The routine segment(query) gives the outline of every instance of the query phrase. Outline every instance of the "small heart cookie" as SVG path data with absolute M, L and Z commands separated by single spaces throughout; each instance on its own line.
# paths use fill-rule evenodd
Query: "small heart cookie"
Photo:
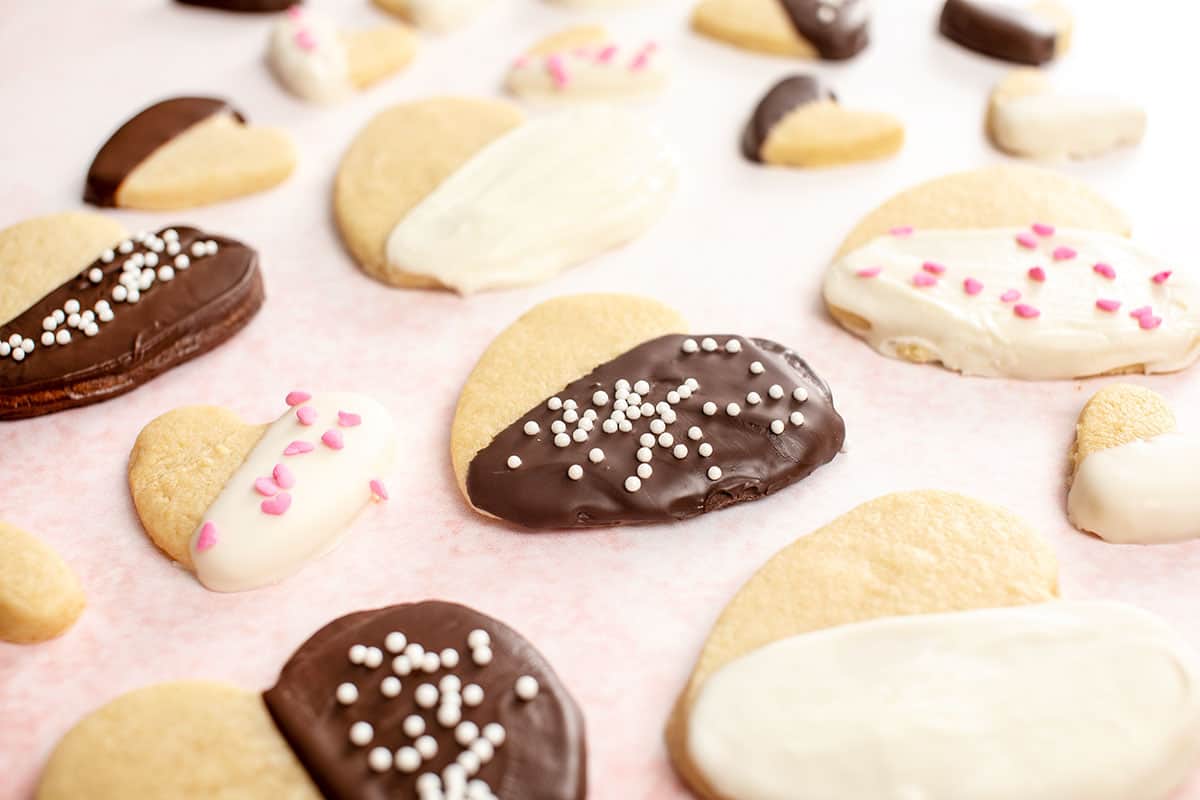
M 761 100 L 746 128 L 742 143 L 743 153 L 750 160 L 771 165 L 805 167 L 829 166 L 886 157 L 898 152 L 904 141 L 904 126 L 897 118 L 885 113 L 845 109 L 838 103 L 835 95 L 812 75 L 796 75 L 780 81 Z
M 1125 237 L 1129 227 L 1121 213 L 1084 186 L 1065 176 L 1028 167 L 1000 166 L 941 178 L 900 194 L 868 216 L 848 237 L 824 279 L 824 299 L 834 318 L 883 354 L 919 363 L 934 362 L 964 374 L 1029 379 L 1063 379 L 1129 372 L 1158 373 L 1183 370 L 1200 356 L 1200 281 Z
M 744 49 L 809 59 L 845 60 L 861 52 L 869 43 L 870 0 L 700 0 L 693 13 L 692 26 L 697 32 Z
M 436 99 L 398 106 L 377 116 L 351 145 L 338 172 L 334 201 L 336 218 L 348 246 L 368 274 L 398 287 L 443 287 L 463 294 L 530 284 L 549 279 L 566 268 L 625 243 L 649 228 L 665 211 L 675 187 L 677 170 L 674 151 L 655 127 L 626 111 L 591 105 L 526 122 L 511 105 L 488 101 Z
M 335 546 L 352 520 L 370 503 L 388 498 L 383 480 L 393 463 L 396 439 L 392 416 L 376 401 L 358 394 L 291 392 L 286 399 L 290 410 L 271 425 L 247 425 L 227 409 L 200 406 L 177 409 L 154 420 L 139 434 L 129 461 L 129 484 L 135 507 L 149 538 L 171 558 L 193 572 L 208 589 L 226 592 L 244 591 L 279 582 Z
M 406 26 L 398 24 L 385 25 L 357 31 L 342 31 L 328 18 L 296 6 L 289 10 L 287 18 L 277 24 L 269 39 L 268 62 L 279 81 L 294 95 L 313 102 L 328 103 L 343 100 L 356 90 L 363 89 L 399 71 L 410 62 L 415 51 L 416 38 Z
M 13 526 L 0 522 L 0 641 L 19 643 L 37 643 L 60 636 L 74 624 L 84 609 L 86 602 L 83 591 L 75 574 L 54 550 L 37 538 Z
M 259 310 L 264 297 L 257 253 L 242 243 L 181 225 L 126 238 L 119 226 L 95 215 L 78 213 L 43 217 L 0 231 L 0 278 L 8 276 L 13 289 L 0 302 L 0 419 L 20 419 L 83 406 L 122 395 L 170 369 L 216 347 L 240 331 Z
M 943 36 L 970 50 L 998 59 L 1036 66 L 1050 61 L 1066 52 L 1069 47 L 1073 23 L 1069 11 L 1056 0 L 1037 0 L 1024 6 L 1002 0 L 946 0 L 940 16 L 939 29 Z
M 1071 455 L 1072 467 L 1067 513 L 1075 526 L 1111 542 L 1149 544 L 1181 541 L 1200 537 L 1200 435 L 1177 431 L 1174 414 L 1163 398 L 1151 390 L 1132 385 L 1116 384 L 1097 392 L 1081 410 Z
M 639 99 L 659 93 L 667 83 L 668 69 L 662 50 L 656 42 L 618 42 L 602 26 L 588 25 L 569 29 L 542 40 L 519 57 L 510 69 L 505 83 L 509 92 L 523 99 L 542 102 L 603 101 Z
M 686 336 L 678 314 L 652 301 L 623 295 L 583 295 L 547 301 L 531 310 L 498 337 L 481 358 L 462 391 L 451 433 L 452 461 L 463 493 L 475 510 L 533 529 L 584 527 L 680 520 L 769 494 L 802 479 L 837 456 L 844 439 L 844 425 L 826 385 L 797 354 L 772 341 L 738 336 Z
M 462 27 L 470 23 L 490 5 L 493 0 L 373 0 L 376 6 L 399 16 L 423 29 L 435 32 L 445 32 Z
M 1047 76 L 1038 70 L 1020 69 L 1009 73 L 994 89 L 991 96 L 987 122 L 990 136 L 997 147 L 1014 155 L 1035 158 L 1085 158 L 1098 156 L 1120 147 L 1138 144 L 1143 137 L 1146 124 L 1146 113 L 1135 104 L 1110 96 L 1065 94 L 1054 90 Z
M 155 210 L 187 208 L 217 202 L 268 189 L 284 181 L 295 168 L 295 150 L 290 138 L 283 131 L 247 125 L 244 115 L 222 100 L 198 97 L 177 97 L 151 105 L 120 127 L 101 148 L 88 171 L 84 200 L 96 205 Z

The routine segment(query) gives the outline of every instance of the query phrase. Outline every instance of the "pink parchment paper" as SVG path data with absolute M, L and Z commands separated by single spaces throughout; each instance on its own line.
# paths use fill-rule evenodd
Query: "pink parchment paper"
M 534 0 L 498 0 L 478 25 L 454 35 L 425 38 L 410 70 L 336 108 L 308 107 L 281 92 L 261 62 L 270 18 L 205 12 L 161 0 L 0 0 L 0 225 L 79 206 L 83 177 L 96 147 L 129 114 L 164 96 L 192 93 L 228 96 L 254 121 L 289 128 L 300 146 L 300 167 L 284 187 L 240 201 L 173 215 L 112 212 L 132 230 L 189 222 L 238 237 L 260 249 L 269 301 L 254 323 L 230 344 L 113 403 L 0 427 L 0 518 L 34 531 L 62 552 L 84 581 L 90 605 L 75 628 L 58 641 L 30 647 L 0 646 L 0 799 L 29 798 L 47 754 L 76 719 L 123 692 L 160 681 L 208 677 L 256 690 L 268 687 L 293 649 L 326 621 L 355 610 L 434 597 L 466 602 L 517 627 L 550 658 L 584 707 L 590 736 L 591 796 L 600 800 L 668 800 L 687 796 L 667 767 L 661 725 L 713 620 L 732 593 L 774 552 L 866 499 L 895 490 L 932 487 L 961 491 L 1014 509 L 1046 535 L 1060 556 L 1065 595 L 1126 601 L 1162 615 L 1200 647 L 1200 543 L 1150 548 L 1109 546 L 1072 530 L 1064 516 L 1064 462 L 1078 408 L 1104 381 L 1029 384 L 967 378 L 881 358 L 830 322 L 817 299 L 821 270 L 851 224 L 893 192 L 933 175 L 1002 160 L 981 137 L 985 95 L 1006 67 L 965 53 L 934 35 L 937 0 L 896 0 L 878 4 L 874 44 L 850 64 L 797 64 L 726 48 L 687 32 L 688 0 L 652 0 L 629 10 L 579 13 Z M 646 293 L 678 306 L 703 331 L 764 335 L 796 347 L 829 382 L 848 425 L 848 451 L 831 465 L 781 495 L 682 524 L 573 534 L 523 535 L 469 513 L 456 491 L 448 463 L 447 433 L 458 391 L 478 355 L 495 335 L 529 306 L 557 294 L 596 290 Z M 397 102 L 438 93 L 495 94 L 509 60 L 530 42 L 570 24 L 597 19 L 621 33 L 656 37 L 675 59 L 675 81 L 664 98 L 646 108 L 677 142 L 685 165 L 683 184 L 668 217 L 642 240 L 541 286 L 469 298 L 390 290 L 364 277 L 342 250 L 329 215 L 331 182 L 342 150 L 372 114 Z M 275 588 L 235 595 L 212 594 L 157 552 L 140 531 L 125 483 L 126 457 L 142 425 L 173 407 L 194 403 L 225 404 L 255 422 L 276 417 L 286 390 L 299 387 L 355 389 L 380 397 L 398 419 L 402 445 L 389 504 L 366 511 L 338 549 Z M 1141 99 L 1150 112 L 1150 133 L 1139 149 L 1064 169 L 1095 184 L 1131 213 L 1141 241 L 1195 269 L 1195 8 L 1169 0 L 1145 0 L 1133 15 L 1129 3 L 1077 3 L 1078 26 L 1072 51 L 1053 71 L 1058 82 L 1111 90 Z M 887 162 L 826 171 L 794 172 L 750 167 L 737 153 L 739 129 L 763 90 L 797 68 L 826 75 L 846 105 L 890 110 L 906 119 L 910 140 L 901 155 Z M 1186 426 L 1200 425 L 1200 388 L 1195 373 L 1133 380 L 1168 395 Z M 365 0 L 311 0 L 311 5 L 349 24 L 384 20 Z M 1200 800 L 1200 781 L 1178 797 Z

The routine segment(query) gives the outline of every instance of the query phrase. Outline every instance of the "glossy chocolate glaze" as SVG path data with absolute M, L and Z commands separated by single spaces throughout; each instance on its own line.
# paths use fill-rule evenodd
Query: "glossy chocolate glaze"
M 942 35 L 969 49 L 996 58 L 1027 65 L 1039 65 L 1051 61 L 1056 55 L 1057 31 L 1051 23 L 1027 9 L 1008 6 L 986 0 L 947 0 L 941 14 L 939 26 Z
M 796 75 L 784 79 L 775 85 L 759 103 L 744 132 L 742 143 L 743 154 L 750 160 L 761 163 L 763 159 L 761 154 L 762 148 L 775 125 L 794 110 L 808 103 L 826 100 L 837 101 L 834 93 L 823 86 L 817 77 L 810 75 Z

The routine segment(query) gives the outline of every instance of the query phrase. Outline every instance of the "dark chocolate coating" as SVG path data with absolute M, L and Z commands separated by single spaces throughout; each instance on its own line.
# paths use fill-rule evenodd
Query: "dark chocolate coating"
M 473 683 L 485 689 L 484 701 L 476 707 L 462 706 L 462 720 L 474 722 L 481 731 L 487 723 L 498 722 L 506 730 L 506 740 L 474 777 L 487 782 L 495 796 L 509 800 L 583 800 L 586 795 L 586 745 L 582 713 L 546 660 L 522 636 L 504 624 L 465 606 L 437 600 L 354 613 L 331 622 L 306 641 L 285 665 L 275 686 L 263 694 L 265 702 L 277 726 L 324 795 L 332 800 L 386 800 L 417 797 L 415 783 L 426 772 L 441 773 L 465 748 L 455 741 L 454 729 L 441 726 L 436 719 L 438 705 L 426 710 L 416 705 L 413 694 L 421 683 L 437 685 L 446 675 L 458 675 L 463 687 Z M 383 679 L 394 674 L 391 664 L 395 655 L 385 649 L 385 637 L 395 630 L 428 651 L 457 650 L 461 659 L 456 667 L 429 674 L 417 670 L 399 678 L 403 687 L 398 697 L 388 698 L 379 691 Z M 437 755 L 408 775 L 394 767 L 375 773 L 368 765 L 368 751 L 381 745 L 393 752 L 414 742 L 401 728 L 406 717 L 415 714 L 425 717 L 425 733 L 437 739 Z M 469 632 L 479 628 L 490 634 L 493 659 L 487 666 L 476 666 L 466 642 Z M 374 669 L 351 663 L 347 654 L 355 643 L 383 650 L 383 665 Z M 349 727 L 359 720 L 373 725 L 374 739 L 364 747 L 349 742 Z M 537 679 L 538 695 L 528 702 L 515 696 L 515 681 L 526 674 Z M 349 705 L 339 704 L 334 693 L 343 681 L 357 685 L 358 699 Z
M 216 114 L 232 111 L 243 122 L 244 117 L 223 100 L 211 98 L 181 97 L 161 101 L 145 109 L 122 125 L 105 143 L 96 155 L 88 172 L 83 200 L 98 206 L 116 207 L 116 193 L 127 176 L 159 148 L 194 125 Z
M 869 0 L 845 0 L 840 6 L 821 0 L 779 0 L 798 34 L 813 45 L 823 60 L 842 60 L 850 58 L 863 50 L 869 44 Z M 834 14 L 830 21 L 826 22 L 820 17 Z
M 942 10 L 939 26 L 941 34 L 962 46 L 985 55 L 1012 62 L 1036 66 L 1051 61 L 1056 55 L 1057 31 L 1051 23 L 1027 9 L 1016 8 L 985 0 L 947 0 Z
M 775 85 L 760 101 L 745 129 L 742 141 L 742 149 L 745 156 L 752 161 L 762 163 L 761 150 L 774 126 L 790 113 L 802 105 L 823 100 L 836 100 L 835 94 L 823 86 L 817 77 L 810 75 L 796 75 L 784 79 Z
M 174 280 L 155 283 L 136 304 L 117 303 L 110 299 L 125 260 L 147 248 L 138 244 L 130 254 L 117 254 L 112 263 L 95 262 L 0 328 L 0 342 L 17 332 L 37 342 L 36 349 L 22 362 L 0 358 L 0 420 L 28 418 L 100 402 L 128 392 L 169 369 L 215 348 L 244 327 L 262 305 L 264 294 L 257 252 L 238 241 L 177 225 L 182 252 L 189 255 L 192 242 L 214 240 L 220 248 L 214 256 L 191 257 L 192 264 L 187 270 L 176 270 Z M 78 299 L 82 310 L 92 310 L 97 300 L 109 300 L 115 319 L 101 324 L 98 334 L 88 338 L 80 329 L 69 329 L 73 337 L 69 345 L 41 345 L 42 321 L 70 299 Z M 101 268 L 105 277 L 95 285 L 85 275 L 92 268 Z
M 592 396 L 599 389 L 609 393 L 610 403 L 595 409 L 600 415 L 586 442 L 555 447 L 550 423 L 564 415 L 540 403 L 499 434 L 470 462 L 466 484 L 471 503 L 478 509 L 530 529 L 573 528 L 684 519 L 769 494 L 803 478 L 838 455 L 844 439 L 844 422 L 835 409 L 829 389 L 799 356 L 773 341 L 716 335 L 717 352 L 682 352 L 685 336 L 669 335 L 644 343 L 569 384 L 556 396 L 577 401 L 579 415 L 593 407 Z M 603 433 L 601 423 L 611 415 L 615 381 L 623 378 L 632 383 L 645 379 L 651 386 L 646 399 L 656 405 L 690 377 L 699 381 L 699 390 L 672 406 L 677 422 L 665 426 L 675 443 L 688 446 L 686 458 L 675 459 L 671 447 L 653 446 L 650 475 L 636 492 L 626 491 L 625 479 L 636 474 L 641 435 L 651 432 L 652 419 L 637 419 L 631 432 Z M 734 355 L 722 349 L 729 338 L 738 338 L 742 350 Z M 594 465 L 587 454 L 595 446 L 604 450 L 605 460 Z M 575 463 L 584 468 L 581 480 L 571 480 L 567 469 Z M 799 403 L 791 395 L 798 385 L 808 391 L 808 401 Z M 531 419 L 539 424 L 540 432 L 530 437 L 522 428 Z M 768 390 L 778 383 L 786 393 L 782 399 L 770 399 Z M 805 423 L 797 428 L 788 419 L 794 410 L 804 414 Z M 691 426 L 700 426 L 704 438 L 695 442 L 687 436 Z M 705 415 L 701 408 L 710 400 L 719 407 L 715 416 Z M 731 418 L 724 409 L 733 401 L 741 407 L 741 414 Z M 779 435 L 769 430 L 773 420 L 783 420 L 786 429 Z M 760 361 L 766 370 L 757 376 L 748 370 L 752 361 Z M 519 455 L 523 464 L 514 470 L 506 465 L 510 455 Z M 702 441 L 715 448 L 710 458 L 699 455 Z M 713 465 L 723 470 L 720 478 L 712 481 L 706 473 Z M 751 390 L 762 396 L 758 406 L 746 401 Z
M 302 0 L 175 0 L 183 4 L 236 12 L 258 13 L 283 11 L 293 5 L 299 5 Z

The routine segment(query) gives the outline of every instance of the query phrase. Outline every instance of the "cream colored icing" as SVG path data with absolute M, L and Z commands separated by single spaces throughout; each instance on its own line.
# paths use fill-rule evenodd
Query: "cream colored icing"
M 244 591 L 275 583 L 299 570 L 310 559 L 323 554 L 335 546 L 354 517 L 372 500 L 371 480 L 385 479 L 393 464 L 396 440 L 394 421 L 386 409 L 373 399 L 354 393 L 323 393 L 290 410 L 267 428 L 266 432 L 205 513 L 189 544 L 198 579 L 211 590 L 226 592 Z M 258 478 L 270 479 L 279 463 L 291 471 L 295 486 L 283 489 L 292 499 L 285 513 L 275 515 L 264 512 L 263 503 L 274 499 L 255 490 Z M 342 449 L 334 449 L 321 441 L 327 431 L 336 431 L 342 438 Z M 361 416 L 361 424 L 354 426 L 339 425 L 339 410 Z M 315 409 L 316 419 L 308 426 L 298 419 L 300 407 Z M 295 441 L 312 447 L 309 452 L 285 455 L 286 449 Z
M 688 720 L 689 758 L 719 796 L 728 800 L 983 800 L 1163 800 L 1200 762 L 1200 664 L 1196 655 L 1164 622 L 1139 609 L 1115 603 L 1062 601 L 1023 607 L 880 619 L 792 637 L 763 647 L 723 667 L 703 685 Z
M 269 43 L 268 58 L 273 71 L 288 91 L 306 100 L 321 103 L 335 102 L 344 98 L 354 90 L 350 77 L 349 56 L 335 24 L 326 17 L 295 7 L 272 31 Z
M 1068 514 L 1073 524 L 1110 542 L 1151 544 L 1181 541 L 1200 537 L 1200 435 L 1170 432 L 1145 440 L 1139 440 L 1089 454 L 1080 465 L 1068 496 Z
M 1147 373 L 1172 372 L 1189 366 L 1200 354 L 1200 285 L 1192 275 L 1178 269 L 1162 284 L 1152 278 L 1174 269 L 1125 237 L 1095 231 L 1068 229 L 1043 237 L 1022 229 L 999 228 L 983 230 L 919 230 L 909 235 L 884 235 L 849 253 L 829 268 L 823 286 L 827 304 L 870 322 L 870 330 L 857 332 L 879 351 L 893 357 L 915 345 L 946 366 L 966 374 L 1034 379 L 1060 379 L 1093 375 L 1141 365 Z M 1148 330 L 1130 312 L 1150 307 L 1149 324 L 1159 326 Z M 1061 247 L 1077 250 L 1076 257 L 1060 261 L 1052 254 Z M 973 296 L 964 289 L 967 278 L 982 282 L 983 290 Z M 1115 300 L 1122 305 L 1115 311 L 1101 311 L 1096 302 Z M 934 275 L 924 271 L 925 262 L 945 267 L 944 274 Z M 1033 267 L 1042 267 L 1046 279 L 1040 283 L 1027 274 Z M 1018 290 L 1021 299 L 1002 303 L 1001 296 L 1008 290 Z M 1094 271 L 1097 263 L 1112 267 L 1112 280 Z M 917 274 L 937 283 L 923 288 L 913 284 Z M 1033 250 L 1019 245 L 1017 236 L 1036 241 Z M 1018 317 L 1017 310 L 1041 314 L 1035 318 Z
M 652 42 L 637 46 L 621 45 L 609 42 L 542 55 L 528 55 L 520 57 L 508 73 L 507 85 L 512 94 L 541 101 L 615 99 L 628 99 L 642 97 L 659 92 L 666 84 L 668 73 L 666 61 L 660 48 Z
M 1038 158 L 1088 157 L 1100 155 L 1118 147 L 1139 142 L 1144 133 L 1147 118 L 1140 107 L 1115 98 L 1100 96 L 1070 95 L 1047 92 L 1026 95 L 996 103 L 992 112 L 992 130 L 998 144 L 1007 151 Z
M 484 10 L 491 0 L 408 0 L 408 13 L 417 25 L 428 30 L 442 32 L 465 26 Z
M 598 106 L 567 110 L 520 126 L 485 147 L 418 204 L 391 232 L 386 249 L 390 269 L 427 276 L 460 293 L 524 285 L 548 279 L 566 268 L 634 238 L 653 224 L 665 211 L 677 180 L 675 154 L 655 127 L 629 112 Z

